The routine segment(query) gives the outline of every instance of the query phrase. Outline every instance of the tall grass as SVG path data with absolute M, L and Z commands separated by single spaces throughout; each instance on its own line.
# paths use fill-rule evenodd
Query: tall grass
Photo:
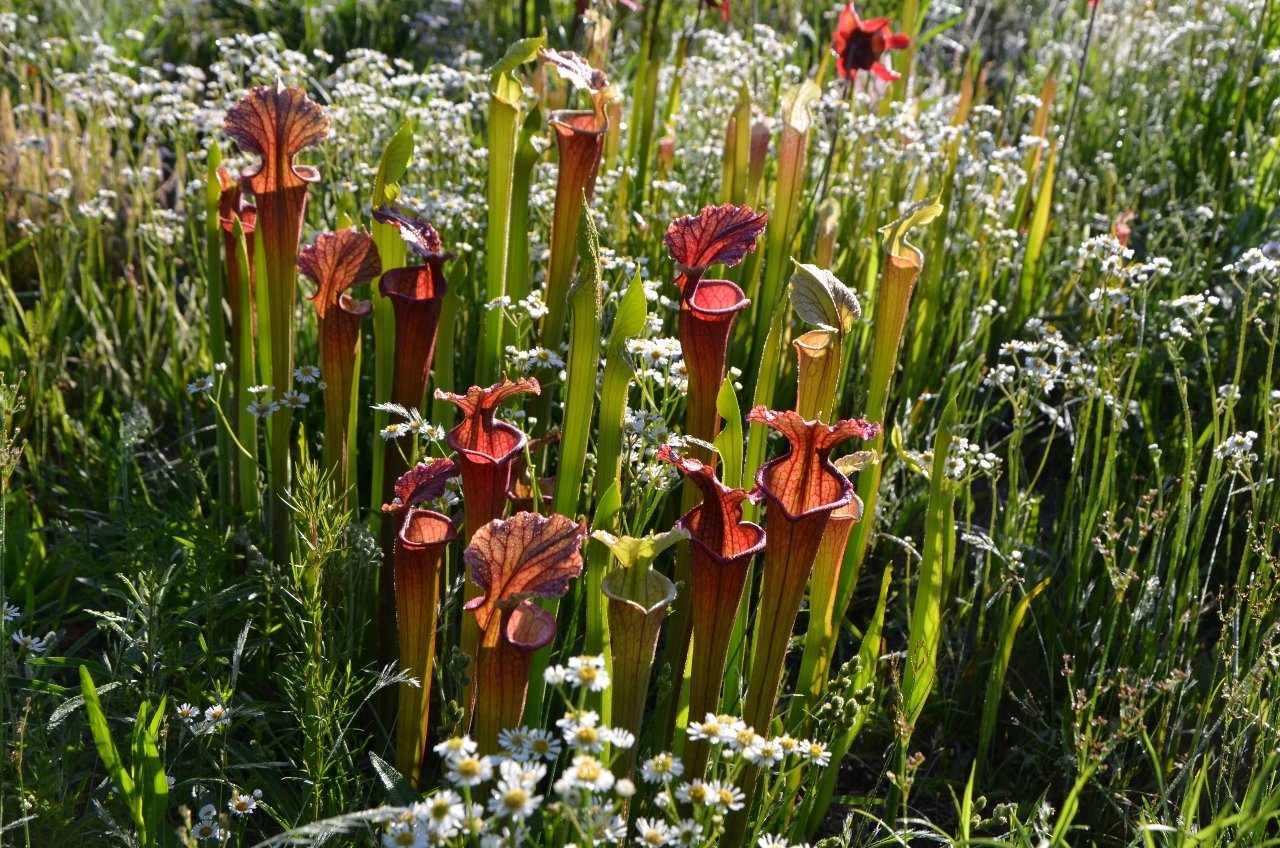
M 678 306 L 661 234 L 670 219 L 728 199 L 770 206 L 772 231 L 732 278 L 756 300 L 733 337 L 720 445 L 722 478 L 742 477 L 741 412 L 762 388 L 779 410 L 795 402 L 785 276 L 817 256 L 861 298 L 863 316 L 844 337 L 832 418 L 867 414 L 885 258 L 877 231 L 917 202 L 937 195 L 945 212 L 910 236 L 924 256 L 885 401 L 877 499 L 846 554 L 828 681 L 795 701 L 838 756 L 813 789 L 783 779 L 763 794 L 752 828 L 829 837 L 837 844 L 1268 845 L 1278 824 L 1277 725 L 1280 386 L 1275 379 L 1280 323 L 1280 75 L 1280 14 L 1269 0 L 1227 5 L 1101 0 L 1092 27 L 1086 2 L 864 3 L 862 17 L 893 16 L 916 35 L 905 84 L 832 83 L 831 10 L 822 4 L 734 5 L 728 26 L 696 4 L 651 3 L 643 14 L 613 9 L 607 65 L 628 119 L 606 148 L 591 206 L 599 279 L 575 295 L 569 411 L 550 401 L 539 429 L 572 419 L 583 471 L 553 487 L 563 511 L 594 513 L 599 528 L 639 537 L 680 517 L 672 473 L 654 458 L 682 417 L 685 364 L 674 344 Z M 528 217 L 488 206 L 489 66 L 538 19 L 557 48 L 577 29 L 569 3 L 482 4 L 470 24 L 432 7 L 294 4 L 183 8 L 115 3 L 24 4 L 0 17 L 0 204 L 0 368 L 18 388 L 0 390 L 0 463 L 16 449 L 13 476 L 0 464 L 0 587 L 16 614 L 4 622 L 0 842 L 17 845 L 129 842 L 134 825 L 92 745 L 77 668 L 88 669 L 116 744 L 128 740 L 141 705 L 168 701 L 157 750 L 170 779 L 165 841 L 214 803 L 230 839 L 248 845 L 310 822 L 411 799 L 389 768 L 395 737 L 383 703 L 405 679 L 379 663 L 372 619 L 380 554 L 365 506 L 380 501 L 367 479 L 350 502 L 309 462 L 293 476 L 293 558 L 269 564 L 264 527 L 217 501 L 218 418 L 207 395 L 186 389 L 217 365 L 207 312 L 206 157 L 226 109 L 252 84 L 303 85 L 325 105 L 335 131 L 308 159 L 325 174 L 309 205 L 304 237 L 369 219 L 380 154 L 406 124 L 416 147 L 399 182 L 399 204 L 427 217 L 457 254 L 434 375 L 454 392 L 508 370 L 549 375 L 550 399 L 562 398 L 558 369 L 534 355 L 554 206 L 557 170 L 540 129 L 504 124 Z M 468 673 L 446 628 L 434 680 L 421 680 L 441 739 L 461 721 Z M 562 601 L 560 639 L 538 662 L 567 662 L 600 628 L 600 602 L 577 591 Z M 720 703 L 737 714 L 750 668 L 751 585 Z M 805 79 L 817 80 L 807 136 L 787 139 L 785 98 Z M 593 428 L 576 365 L 602 370 L 608 423 Z M 749 126 L 776 120 L 755 196 L 749 196 Z M 460 620 L 463 563 L 446 560 L 441 621 Z M 317 402 L 298 412 L 301 444 L 318 451 L 324 417 Z M 298 310 L 297 362 L 319 362 L 314 321 Z M 506 81 L 546 109 L 556 87 L 523 75 Z M 661 663 L 653 672 L 653 700 L 679 699 L 681 685 Z M 371 409 L 360 410 L 362 469 L 378 454 Z M 755 432 L 744 445 L 749 471 L 779 450 Z M 533 493 L 559 449 L 530 451 Z M 240 818 L 226 804 L 257 790 L 256 811 Z M 528 281 L 505 275 L 511 255 L 528 257 Z M 559 715 L 551 690 L 528 723 Z M 377 394 L 372 364 L 360 375 L 359 398 Z M 495 264 L 486 232 L 511 238 Z M 451 409 L 422 410 L 446 429 Z M 642 733 L 641 760 L 662 746 Z M 625 489 L 626 509 L 600 516 Z M 491 304 L 504 277 L 511 302 Z M 444 767 L 428 754 L 426 783 Z M 585 325 L 603 346 L 587 351 Z

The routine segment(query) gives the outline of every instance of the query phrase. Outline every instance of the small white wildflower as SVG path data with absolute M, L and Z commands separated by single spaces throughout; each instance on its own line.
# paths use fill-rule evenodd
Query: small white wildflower
M 744 805 L 744 795 L 738 787 L 729 782 L 711 781 L 707 786 L 709 801 L 709 805 L 722 811 L 736 811 L 742 809 Z
M 544 672 L 544 680 L 547 685 L 554 686 L 560 686 L 566 684 L 569 678 L 569 671 L 564 665 L 555 665 L 547 668 Z
M 319 380 L 321 373 L 319 367 L 308 364 L 297 367 L 294 371 L 294 377 L 297 382 L 304 384 L 313 384 Z
M 381 438 L 386 441 L 394 440 L 408 434 L 408 429 L 404 424 L 396 423 L 392 423 L 383 428 L 380 432 Z
M 493 772 L 493 764 L 491 758 L 487 756 L 472 754 L 468 754 L 448 759 L 446 777 L 455 785 L 460 786 L 473 787 L 486 782 L 491 779 Z
M 234 814 L 239 817 L 244 817 L 254 812 L 257 806 L 257 801 L 251 794 L 235 793 L 228 803 L 228 809 Z
M 527 750 L 531 757 L 554 763 L 559 757 L 562 749 L 561 741 L 548 730 L 542 729 L 535 729 L 528 732 Z
M 21 616 L 21 610 L 15 605 L 5 599 L 0 607 L 4 624 L 15 620 Z
M 191 827 L 191 836 L 195 839 L 201 841 L 205 840 L 219 842 L 223 841 L 225 834 L 223 830 L 216 820 L 211 818 L 202 818 Z
M 677 786 L 675 793 L 676 799 L 682 803 L 700 805 L 712 804 L 714 794 L 712 785 L 700 779 L 696 779 L 689 782 L 683 782 Z
M 260 400 L 251 402 L 247 405 L 246 410 L 256 418 L 261 418 L 269 415 L 275 412 L 278 408 L 278 404 L 273 401 L 268 401 Z
M 46 650 L 47 646 L 46 639 L 33 635 L 26 635 L 23 630 L 20 629 L 11 635 L 11 639 L 17 646 L 19 651 L 35 654 L 41 654 Z
M 306 406 L 309 401 L 309 395 L 293 389 L 283 392 L 280 403 L 285 407 L 293 409 L 300 409 Z
M 460 795 L 452 789 L 443 789 L 427 799 L 414 805 L 413 810 L 415 817 L 429 832 L 448 838 L 454 836 L 463 825 L 465 817 L 465 809 Z
M 199 709 L 189 703 L 184 703 L 177 708 L 177 714 L 179 718 L 189 724 L 199 716 Z M 208 804 L 206 808 L 209 808 L 213 806 Z M 205 818 L 202 814 L 201 818 Z
M 640 817 L 636 820 L 634 841 L 643 846 L 650 846 L 655 847 L 669 845 L 674 837 L 672 829 L 667 823 L 655 818 Z
M 683 763 L 668 752 L 662 752 L 645 761 L 642 766 L 641 776 L 644 781 L 651 784 L 668 784 L 673 780 L 681 776 L 684 770 Z
M 189 396 L 209 392 L 213 387 L 215 379 L 211 376 L 204 376 L 191 383 L 187 384 L 186 389 Z
M 257 395 L 264 395 L 269 394 L 274 391 L 273 387 L 266 385 L 254 385 L 256 386 L 251 386 L 246 389 L 250 394 Z
M 445 758 L 461 757 L 475 753 L 478 749 L 477 745 L 469 736 L 454 737 L 437 744 L 433 749 L 436 754 Z
M 575 688 L 586 686 L 590 691 L 597 692 L 602 691 L 608 687 L 610 682 L 609 674 L 605 669 L 604 657 L 592 656 L 579 656 L 570 659 L 568 680 Z

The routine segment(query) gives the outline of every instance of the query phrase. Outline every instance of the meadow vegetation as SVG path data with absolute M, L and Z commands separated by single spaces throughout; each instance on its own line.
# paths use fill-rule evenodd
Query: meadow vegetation
M 213 845 L 1231 846 L 1280 846 L 1280 380 L 1280 10 L 1272 0 L 864 0 L 858 4 L 677 0 L 171 3 L 166 0 L 8 0 L 0 6 L 0 675 L 0 846 Z

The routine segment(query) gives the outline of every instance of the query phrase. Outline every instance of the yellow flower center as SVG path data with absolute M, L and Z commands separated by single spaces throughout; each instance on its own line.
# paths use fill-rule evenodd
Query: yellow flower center
M 526 790 L 519 788 L 514 788 L 508 790 L 503 796 L 502 802 L 505 808 L 512 811 L 518 810 L 524 807 L 528 803 L 530 796 Z

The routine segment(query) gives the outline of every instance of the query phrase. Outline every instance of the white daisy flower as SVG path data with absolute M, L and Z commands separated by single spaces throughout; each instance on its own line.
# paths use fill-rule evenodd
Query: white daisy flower
M 576 688 L 581 687 L 587 687 L 590 691 L 601 692 L 609 686 L 610 680 L 603 657 L 593 656 L 581 656 L 569 659 L 569 669 L 568 682 Z
M 673 839 L 673 829 L 666 823 L 658 819 L 639 817 L 636 821 L 634 841 L 643 846 L 665 846 Z
M 209 391 L 213 388 L 214 380 L 212 376 L 204 376 L 191 383 L 187 384 L 186 389 L 190 397 L 200 393 L 204 393 Z
M 465 808 L 460 795 L 452 789 L 443 789 L 421 802 L 415 803 L 412 808 L 413 816 L 428 832 L 448 838 L 455 836 L 461 828 L 465 819 Z
M 499 817 L 520 820 L 526 819 L 535 812 L 542 801 L 542 796 L 533 794 L 531 786 L 520 780 L 512 781 L 500 780 L 492 792 L 488 804 L 489 811 Z
M 285 407 L 293 409 L 299 409 L 305 407 L 309 401 L 309 395 L 299 391 L 291 389 L 283 393 L 280 403 Z
M 477 745 L 468 735 L 459 737 L 453 737 L 436 745 L 433 749 L 436 754 L 446 758 L 463 756 L 473 754 L 478 750 Z
M 216 820 L 212 819 L 202 819 L 192 825 L 191 832 L 191 836 L 195 839 L 201 841 L 205 840 L 219 842 L 223 840 L 225 836 L 224 832 Z
M 811 764 L 824 768 L 830 764 L 831 760 L 831 753 L 825 746 L 820 743 L 813 741 L 807 741 L 803 743 L 802 752 Z
M 304 384 L 312 384 L 319 380 L 321 372 L 318 366 L 308 364 L 297 367 L 294 371 L 294 377 L 297 382 Z
M 466 754 L 448 759 L 446 777 L 454 784 L 458 786 L 474 787 L 486 782 L 492 778 L 493 770 L 493 765 L 491 757 L 473 754 Z
M 33 635 L 26 635 L 23 630 L 20 629 L 11 635 L 12 640 L 17 646 L 19 651 L 28 652 L 34 654 L 40 654 L 44 652 L 48 646 L 46 639 Z
M 554 763 L 559 757 L 562 749 L 561 741 L 551 732 L 545 729 L 536 729 L 529 731 L 528 736 L 527 750 L 532 757 Z
M 707 786 L 710 797 L 709 804 L 722 811 L 736 811 L 742 809 L 744 802 L 744 795 L 738 787 L 729 782 L 711 781 Z
M 228 803 L 228 809 L 234 814 L 239 817 L 244 817 L 254 812 L 257 806 L 257 801 L 251 794 L 235 793 Z
M 668 784 L 673 780 L 681 776 L 684 769 L 683 763 L 668 752 L 662 752 L 645 761 L 642 766 L 641 776 L 644 781 L 651 784 Z

